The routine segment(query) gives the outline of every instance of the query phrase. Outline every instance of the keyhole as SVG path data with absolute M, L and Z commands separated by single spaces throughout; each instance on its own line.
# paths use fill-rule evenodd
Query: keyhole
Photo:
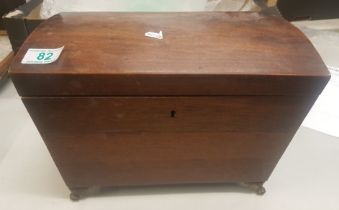
M 174 110 L 173 109 L 170 113 L 171 117 L 174 118 L 176 114 L 176 111 Z

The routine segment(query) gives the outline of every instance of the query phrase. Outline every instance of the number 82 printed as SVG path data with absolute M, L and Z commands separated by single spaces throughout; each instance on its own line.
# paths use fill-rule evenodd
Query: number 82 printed
M 38 54 L 37 59 L 38 60 L 47 60 L 45 61 L 52 59 L 50 58 L 54 55 L 53 54 L 52 52 L 47 53 L 47 54 L 43 52 L 42 52 Z

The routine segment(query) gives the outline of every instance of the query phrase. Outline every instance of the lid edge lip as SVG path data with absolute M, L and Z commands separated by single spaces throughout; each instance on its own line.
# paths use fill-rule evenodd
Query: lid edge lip
M 11 68 L 9 68 L 8 73 L 15 76 L 22 75 L 53 76 L 77 76 L 81 77 L 92 76 L 98 76 L 98 77 L 102 76 L 123 77 L 247 77 L 245 78 L 251 77 L 255 78 L 256 77 L 289 77 L 304 78 L 311 77 L 309 78 L 318 77 L 326 77 L 330 78 L 331 76 L 329 71 L 323 73 L 303 74 L 270 74 L 264 73 L 260 74 L 238 73 L 231 73 L 229 72 L 224 74 L 222 73 L 175 73 L 177 72 L 169 73 L 154 72 L 150 73 L 113 73 L 103 72 L 89 73 L 67 72 L 21 72 L 17 72 Z

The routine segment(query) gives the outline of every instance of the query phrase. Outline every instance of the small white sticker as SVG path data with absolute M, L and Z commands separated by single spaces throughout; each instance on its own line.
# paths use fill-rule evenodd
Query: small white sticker
M 64 47 L 63 45 L 62 47 L 54 49 L 40 49 L 32 48 L 28 49 L 24 57 L 21 62 L 23 64 L 48 64 L 53 62 L 57 60 L 59 57 Z
M 159 33 L 155 32 L 147 32 L 146 31 L 145 36 L 158 39 L 163 39 L 163 35 L 161 30 Z

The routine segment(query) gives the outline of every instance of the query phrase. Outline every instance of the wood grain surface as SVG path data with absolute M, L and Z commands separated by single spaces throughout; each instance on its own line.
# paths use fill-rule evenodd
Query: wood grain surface
M 227 96 L 223 97 L 63 97 L 26 97 L 23 101 L 40 132 L 67 185 L 72 189 L 95 186 L 112 186 L 199 183 L 241 182 L 263 182 L 267 180 L 277 162 L 299 126 L 315 98 L 309 97 L 249 96 Z
M 320 57 L 312 45 L 300 31 L 282 18 L 263 16 L 256 13 L 194 12 L 190 13 L 63 13 L 52 17 L 38 27 L 29 37 L 18 52 L 10 71 L 15 86 L 49 150 L 68 187 L 73 191 L 79 188 L 140 185 L 238 182 L 261 183 L 266 181 L 309 110 L 329 79 L 330 75 Z M 56 62 L 46 65 L 22 65 L 21 61 L 28 48 L 55 48 L 65 46 L 60 58 Z M 162 41 L 143 36 L 145 32 L 161 30 L 165 36 Z
M 198 131 L 205 132 L 288 132 L 296 130 L 310 105 L 314 97 L 307 97 L 251 96 L 226 96 L 224 97 L 69 97 L 65 98 L 51 97 L 23 98 L 23 102 L 27 107 L 41 133 L 48 132 L 123 132 L 194 132 Z M 175 115 L 171 116 L 174 110 Z
M 231 94 L 238 95 L 297 95 L 319 92 L 328 79 L 329 74 L 320 57 L 312 45 L 300 31 L 282 18 L 262 16 L 256 13 L 195 12 L 193 13 L 63 13 L 49 19 L 38 27 L 29 37 L 19 51 L 10 71 L 19 93 L 24 96 L 73 95 L 225 95 Z M 65 46 L 59 59 L 54 63 L 47 65 L 25 65 L 20 62 L 28 48 L 55 48 Z M 144 33 L 150 31 L 159 32 L 161 29 L 165 38 L 161 40 L 145 37 Z
M 288 144 L 294 133 L 244 132 L 197 132 L 143 132 L 135 133 L 131 132 L 119 133 L 102 132 L 68 133 L 50 133 L 43 135 L 46 144 L 65 182 L 70 189 L 97 187 L 137 186 L 150 185 L 222 183 L 261 182 L 265 182 L 269 177 Z

